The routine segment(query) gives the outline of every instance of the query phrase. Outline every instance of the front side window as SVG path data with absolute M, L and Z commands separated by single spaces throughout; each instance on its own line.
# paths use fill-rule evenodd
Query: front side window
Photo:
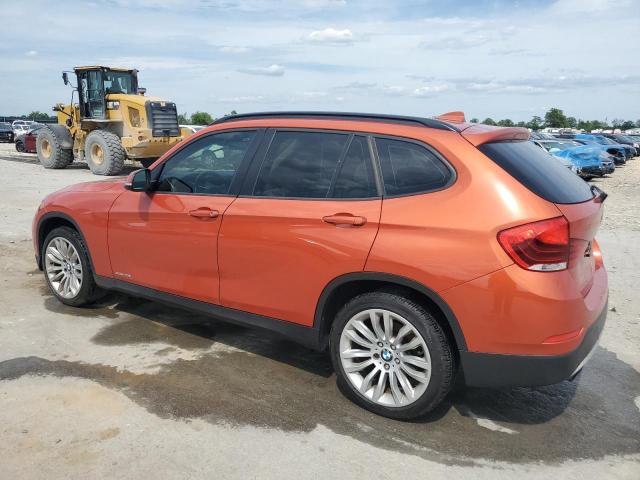
M 228 194 L 233 180 L 252 143 L 255 136 L 256 131 L 236 131 L 210 135 L 195 141 L 178 152 L 164 163 L 158 182 L 157 192 L 167 192 L 218 195 Z
M 449 184 L 453 177 L 453 173 L 435 153 L 423 146 L 415 143 L 399 140 L 383 138 L 376 138 L 376 144 L 379 156 L 385 191 L 387 196 L 407 195 L 437 190 L 443 188 Z

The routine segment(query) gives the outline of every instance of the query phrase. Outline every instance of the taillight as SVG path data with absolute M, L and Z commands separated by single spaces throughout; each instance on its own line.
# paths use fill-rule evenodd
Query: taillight
M 594 238 L 592 241 L 592 254 L 594 258 L 595 266 L 596 270 L 604 265 L 601 250 L 598 243 Z
M 566 269 L 568 264 L 570 250 L 569 241 L 569 224 L 565 217 L 562 216 L 546 220 L 531 223 L 503 230 L 498 235 L 498 241 L 510 257 L 522 268 L 535 271 L 557 271 Z

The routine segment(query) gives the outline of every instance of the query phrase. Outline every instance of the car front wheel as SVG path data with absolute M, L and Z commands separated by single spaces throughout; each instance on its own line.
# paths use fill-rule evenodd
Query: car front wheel
M 436 407 L 449 391 L 453 382 L 455 370 L 454 356 L 446 335 L 432 314 L 421 305 L 403 296 L 390 292 L 379 291 L 367 293 L 357 296 L 345 305 L 338 314 L 332 327 L 331 338 L 331 355 L 341 391 L 357 404 L 377 414 L 396 419 L 411 419 L 425 414 Z
M 72 306 L 80 306 L 90 303 L 98 297 L 101 292 L 94 281 L 88 254 L 81 236 L 74 229 L 67 227 L 60 227 L 51 231 L 46 237 L 42 252 L 43 257 L 42 261 L 47 283 L 54 296 L 64 304 Z

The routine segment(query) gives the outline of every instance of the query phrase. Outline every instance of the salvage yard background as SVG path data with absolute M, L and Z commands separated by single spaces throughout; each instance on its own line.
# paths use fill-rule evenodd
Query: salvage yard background
M 0 425 L 0 478 L 139 478 L 151 475 L 166 478 L 327 478 L 377 478 L 392 470 L 395 478 L 426 478 L 443 475 L 459 478 L 546 478 L 550 476 L 639 479 L 640 461 L 640 159 L 631 160 L 611 176 L 592 181 L 608 193 L 604 222 L 598 235 L 610 277 L 610 315 L 596 354 L 577 380 L 549 387 L 496 390 L 472 389 L 454 391 L 442 407 L 422 421 L 404 423 L 378 417 L 350 403 L 337 390 L 328 358 L 262 331 L 242 329 L 143 300 L 112 294 L 93 309 L 67 308 L 51 296 L 35 264 L 30 230 L 32 217 L 43 196 L 70 183 L 97 180 L 82 163 L 63 170 L 44 170 L 33 155 L 16 153 L 12 144 L 0 144 L 0 178 L 4 179 L 0 201 Z

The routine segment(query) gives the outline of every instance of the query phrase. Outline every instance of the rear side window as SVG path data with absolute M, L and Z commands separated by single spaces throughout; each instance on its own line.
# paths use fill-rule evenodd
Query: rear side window
M 516 141 L 512 142 L 498 142 L 485 144 L 478 147 L 480 151 L 491 159 L 531 191 L 550 202 L 562 204 L 580 203 L 591 199 L 593 195 L 588 184 L 572 172 L 555 158 L 529 141 Z
M 315 199 L 334 198 L 367 198 L 377 196 L 371 163 L 365 139 L 347 134 L 297 131 L 280 131 L 275 134 L 259 171 L 253 191 L 254 196 L 289 198 L 311 198 Z
M 336 180 L 329 194 L 330 198 L 367 198 L 376 197 L 377 193 L 371 160 L 366 139 L 364 137 L 354 136 L 351 142 L 344 158 L 336 170 Z
M 453 180 L 453 171 L 434 153 L 425 147 L 411 142 L 381 138 L 376 138 L 376 142 L 384 184 L 385 194 L 389 196 L 407 195 L 437 190 L 444 188 Z

